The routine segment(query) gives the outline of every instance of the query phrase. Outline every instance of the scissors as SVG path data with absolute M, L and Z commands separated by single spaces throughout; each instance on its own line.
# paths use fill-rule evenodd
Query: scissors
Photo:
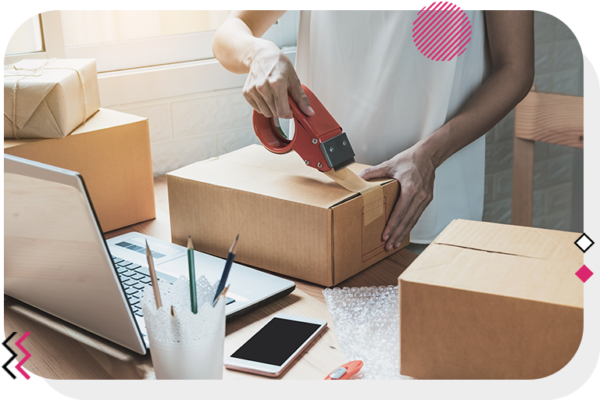
M 360 371 L 364 363 L 360 360 L 354 360 L 356 361 L 351 361 L 342 365 L 329 374 L 327 376 L 324 380 L 347 380 L 349 379 Z

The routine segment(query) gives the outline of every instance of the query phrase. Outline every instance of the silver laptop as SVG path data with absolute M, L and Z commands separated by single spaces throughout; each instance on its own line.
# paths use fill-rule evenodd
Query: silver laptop
M 144 240 L 147 240 L 152 251 L 159 280 L 174 282 L 181 276 L 188 276 L 186 248 L 134 232 L 105 241 L 82 177 L 79 173 L 4 154 L 5 202 L 4 215 L 5 227 L 5 294 L 13 297 L 141 354 L 145 354 L 148 346 L 144 321 L 139 302 L 143 289 L 149 282 Z M 293 282 L 234 263 L 229 276 L 230 289 L 228 293 L 226 312 L 228 320 L 289 294 L 296 287 Z M 213 284 L 219 280 L 225 264 L 223 259 L 195 251 L 196 277 L 203 275 Z

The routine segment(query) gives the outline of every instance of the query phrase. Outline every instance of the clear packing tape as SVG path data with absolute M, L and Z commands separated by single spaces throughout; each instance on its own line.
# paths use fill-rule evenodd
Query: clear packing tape
M 363 179 L 354 172 L 348 168 L 343 168 L 337 171 L 333 169 L 329 171 L 325 172 L 326 175 L 343 187 L 352 192 L 360 194 L 363 198 L 363 204 L 365 207 L 370 204 L 379 204 L 383 197 L 383 188 L 379 183 L 369 182 Z M 368 212 L 364 213 L 364 225 L 366 226 L 381 216 L 384 212 L 382 207 L 376 207 L 377 212 Z
M 340 345 L 344 361 L 362 360 L 364 365 L 360 373 L 356 375 L 354 379 L 370 380 L 375 379 L 412 379 L 399 374 L 400 361 L 399 348 L 399 323 L 398 286 L 381 286 L 379 287 L 337 288 L 323 290 L 328 309 L 333 321 L 333 329 Z

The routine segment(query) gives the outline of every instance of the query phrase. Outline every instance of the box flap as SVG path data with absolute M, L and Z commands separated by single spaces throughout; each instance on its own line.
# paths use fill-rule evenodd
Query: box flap
M 515 255 L 534 258 L 545 259 L 550 257 L 555 251 L 558 243 L 564 239 L 564 232 L 517 226 L 511 226 L 500 224 L 484 222 L 473 223 L 473 221 L 455 220 L 434 240 L 434 243 L 476 249 L 484 251 Z
M 146 118 L 126 113 L 108 109 L 100 108 L 98 112 L 88 119 L 85 124 L 81 125 L 72 132 L 71 135 L 81 134 L 87 132 L 96 131 L 108 128 L 125 125 L 145 120 Z
M 284 200 L 306 204 L 322 208 L 328 208 L 356 195 L 342 187 L 322 173 L 313 168 L 307 167 L 299 156 L 294 152 L 281 155 L 271 153 L 260 145 L 252 145 L 228 154 L 189 165 L 168 174 L 209 184 L 263 195 Z M 360 164 L 353 164 L 349 168 L 357 173 L 368 166 Z M 383 184 L 394 179 L 378 179 Z
M 46 139 L 38 138 L 40 139 L 4 139 L 4 149 L 10 148 L 22 145 L 24 144 L 37 142 L 43 140 L 48 140 Z
M 459 220 L 454 220 L 399 278 L 403 281 L 407 281 L 532 300 L 580 308 L 583 307 L 583 283 L 574 275 L 583 263 L 583 253 L 573 244 L 580 234 L 576 233 L 498 224 Z

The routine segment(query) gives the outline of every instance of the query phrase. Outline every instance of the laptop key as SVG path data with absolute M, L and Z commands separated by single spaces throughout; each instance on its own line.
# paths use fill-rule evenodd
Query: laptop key
M 117 267 L 117 273 L 120 274 L 121 274 L 127 271 L 127 269 L 123 267 Z
M 135 271 L 127 271 L 121 274 L 126 277 L 131 277 L 137 274 L 136 273 Z
M 135 288 L 137 288 L 135 289 L 141 290 L 145 287 L 143 286 L 145 285 L 138 283 L 135 284 L 131 286 Z
M 133 280 L 134 279 L 139 280 L 145 278 L 145 275 L 144 275 L 137 273 L 135 275 L 131 276 Z
M 114 263 L 118 263 L 123 261 L 123 259 L 113 256 L 112 257 L 112 258 L 114 262 Z
M 130 305 L 135 306 L 133 305 L 139 304 L 140 300 L 139 302 L 139 299 L 132 298 L 134 299 L 130 300 Z
M 140 317 L 144 317 L 143 316 L 142 310 L 139 310 L 135 312 L 135 316 L 136 315 Z
M 125 260 L 123 260 L 119 263 L 117 264 L 120 266 L 125 267 L 131 264 L 132 264 L 132 262 Z
M 137 269 L 141 267 L 141 265 L 137 264 L 132 264 L 126 267 L 129 268 L 127 269 L 133 270 Z
M 151 282 L 151 278 L 147 277 L 144 278 L 139 280 L 141 283 L 148 284 Z
M 138 292 L 138 290 L 134 288 L 130 287 L 125 290 L 125 291 L 126 294 L 130 295 L 134 293 Z

